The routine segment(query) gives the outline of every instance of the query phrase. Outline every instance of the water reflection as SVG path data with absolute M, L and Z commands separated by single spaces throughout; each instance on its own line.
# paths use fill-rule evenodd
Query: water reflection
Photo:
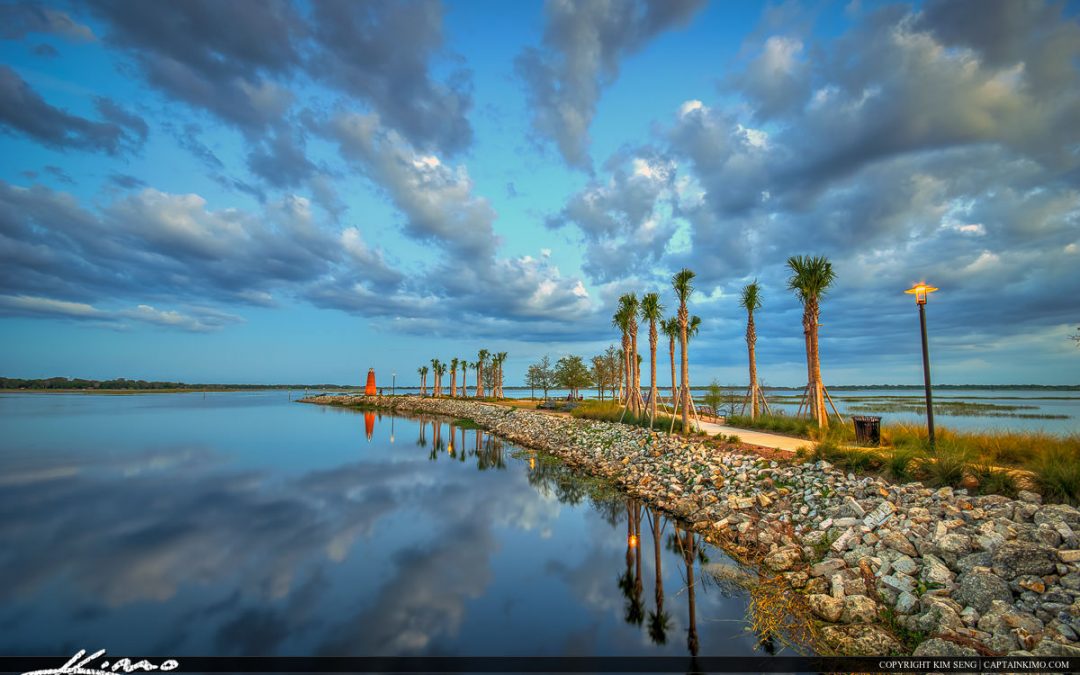
M 701 641 L 717 653 L 749 653 L 753 640 L 717 621 L 700 637 L 698 611 L 710 618 L 742 616 L 745 601 L 702 593 L 693 568 L 705 560 L 699 540 L 665 517 L 593 480 L 585 480 L 560 464 L 444 418 L 389 418 L 368 411 L 363 414 L 365 441 L 359 440 L 358 417 L 295 404 L 287 409 L 262 408 L 256 417 L 220 415 L 209 446 L 186 445 L 106 456 L 80 450 L 81 437 L 73 432 L 65 449 L 35 454 L 0 453 L 0 476 L 20 476 L 0 490 L 0 537 L 11 545 L 0 558 L 0 653 L 66 653 L 92 642 L 115 653 L 296 654 L 697 654 Z M 283 459 L 267 464 L 265 454 L 273 439 L 298 426 L 298 442 L 281 456 L 297 464 L 285 471 Z M 181 409 L 182 429 L 204 429 L 215 411 L 193 420 L 191 410 Z M 417 439 L 416 448 L 388 445 L 397 428 Z M 102 422 L 95 443 L 105 441 L 123 426 Z M 319 463 L 320 453 L 333 453 L 336 459 Z M 670 637 L 687 633 L 686 645 Z

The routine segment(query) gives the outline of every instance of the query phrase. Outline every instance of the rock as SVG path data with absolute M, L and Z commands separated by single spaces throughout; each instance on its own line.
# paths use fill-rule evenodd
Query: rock
M 980 655 L 976 650 L 970 647 L 964 646 L 939 638 L 931 638 L 918 645 L 912 653 L 912 656 L 920 657 L 931 656 L 954 657 L 976 657 Z
M 931 606 L 921 614 L 915 616 L 913 621 L 915 628 L 929 634 L 936 634 L 948 631 L 954 631 L 965 626 L 959 615 L 960 614 L 946 604 L 942 603 Z
M 839 621 L 843 612 L 845 603 L 842 601 L 829 595 L 821 594 L 812 594 L 807 597 L 807 602 L 812 612 L 820 618 L 831 623 L 835 623 Z
M 921 575 L 922 580 L 930 584 L 934 584 L 940 587 L 944 587 L 950 585 L 955 578 L 955 574 L 939 559 L 931 555 L 927 555 L 923 557 L 923 565 Z
M 860 519 L 866 515 L 866 511 L 853 497 L 849 495 L 845 499 L 842 511 L 851 516 Z
M 893 575 L 888 575 L 881 578 L 881 582 L 886 586 L 898 592 L 906 592 L 910 593 L 915 591 L 916 587 L 915 580 L 909 576 L 898 572 Z
M 1012 592 L 1006 582 L 996 575 L 983 572 L 969 572 L 961 576 L 959 588 L 954 593 L 955 599 L 962 605 L 971 607 L 981 614 L 989 610 L 994 600 L 999 600 L 1006 602 L 1012 602 Z
M 955 569 L 962 573 L 970 572 L 974 567 L 984 567 L 989 568 L 992 564 L 992 557 L 990 553 L 984 551 L 980 551 L 962 557 L 956 561 Z
M 907 592 L 903 592 L 899 594 L 895 606 L 896 612 L 903 615 L 908 615 L 914 613 L 918 605 L 918 599 L 913 593 Z
M 1062 562 L 1067 563 L 1075 563 L 1080 562 L 1080 550 L 1059 550 L 1058 555 Z
M 1018 499 L 1023 502 L 1037 505 L 1042 503 L 1042 498 L 1040 494 L 1022 489 L 1018 494 Z
M 721 563 L 710 563 L 702 567 L 703 571 L 709 574 L 719 581 L 724 582 L 733 583 L 743 587 L 749 586 L 754 580 L 754 576 L 741 568 L 733 564 Z
M 797 546 L 785 546 L 779 548 L 765 556 L 764 561 L 765 565 L 774 571 L 779 572 L 789 570 L 802 559 L 802 554 L 801 549 Z
M 965 535 L 952 533 L 940 538 L 937 543 L 940 550 L 943 554 L 951 555 L 955 559 L 971 553 L 972 549 L 971 542 L 971 538 Z
M 1041 575 L 1052 574 L 1056 572 L 1056 552 L 1051 548 L 1037 544 L 1015 541 L 1010 541 L 1001 545 L 993 555 L 992 560 L 994 571 L 1008 580 L 1024 574 Z
M 1032 575 L 1023 575 L 1014 579 L 1015 588 L 1021 591 L 1026 590 L 1037 594 L 1041 594 L 1045 592 L 1046 588 L 1045 582 L 1039 577 Z
M 901 555 L 891 563 L 892 568 L 894 571 L 909 575 L 913 575 L 919 571 L 919 564 L 915 562 L 912 558 L 906 555 Z
M 998 600 L 994 600 L 990 608 L 978 621 L 978 629 L 993 634 L 1009 631 L 1016 628 L 1023 628 L 1027 631 L 1034 633 L 1042 630 L 1044 624 L 1033 615 L 1021 612 L 1005 602 Z
M 843 611 L 840 619 L 842 623 L 849 624 L 867 624 L 874 623 L 878 617 L 878 604 L 870 598 L 864 595 L 849 595 L 844 598 L 843 605 Z
M 896 638 L 883 628 L 875 625 L 837 625 L 823 627 L 821 632 L 826 644 L 838 653 L 853 656 L 877 656 L 889 654 L 901 653 L 903 648 Z
M 912 557 L 917 557 L 918 553 L 914 546 L 902 533 L 894 531 L 890 531 L 882 535 L 881 543 L 890 548 L 902 554 Z
M 1076 525 L 1080 526 L 1080 511 L 1073 507 L 1061 504 L 1052 504 L 1043 507 L 1033 515 L 1033 521 L 1038 525 L 1046 523 L 1051 524 L 1059 522 L 1063 522 L 1069 525 Z
M 812 577 L 828 576 L 846 567 L 846 565 L 842 559 L 836 558 L 830 558 L 815 564 L 810 567 L 810 573 Z

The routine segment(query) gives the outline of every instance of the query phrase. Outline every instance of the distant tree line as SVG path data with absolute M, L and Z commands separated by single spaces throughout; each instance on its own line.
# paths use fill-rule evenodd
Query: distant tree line
M 34 379 L 0 377 L 0 389 L 31 390 L 147 390 L 184 389 L 207 390 L 249 390 L 272 389 L 335 389 L 348 388 L 341 385 L 329 384 L 206 384 L 160 381 L 135 380 L 123 378 L 104 380 L 58 377 Z

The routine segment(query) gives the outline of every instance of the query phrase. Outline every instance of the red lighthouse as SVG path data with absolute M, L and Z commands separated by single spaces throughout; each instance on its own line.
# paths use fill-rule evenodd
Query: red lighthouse
M 365 396 L 375 396 L 377 393 L 375 375 L 374 369 L 370 367 L 367 376 L 365 390 L 364 392 Z

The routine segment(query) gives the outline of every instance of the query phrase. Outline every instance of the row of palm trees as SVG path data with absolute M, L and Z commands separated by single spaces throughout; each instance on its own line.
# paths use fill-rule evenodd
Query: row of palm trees
M 656 355 L 660 329 L 669 337 L 672 375 L 672 400 L 682 412 L 683 430 L 689 430 L 689 411 L 690 405 L 687 346 L 690 337 L 697 332 L 701 322 L 699 317 L 689 315 L 687 303 L 693 291 L 694 271 L 684 268 L 673 276 L 671 282 L 678 304 L 676 316 L 667 319 L 663 318 L 664 307 L 657 292 L 647 293 L 639 300 L 635 293 L 627 293 L 621 296 L 611 324 L 622 332 L 623 375 L 622 380 L 627 383 L 625 388 L 620 387 L 619 400 L 633 415 L 642 416 L 646 413 L 646 405 L 641 395 L 640 360 L 637 343 L 638 319 L 648 322 L 651 367 L 648 412 L 650 419 L 655 419 L 657 411 Z M 681 374 L 679 393 L 675 389 L 675 341 L 680 342 Z
M 627 293 L 620 297 L 612 323 L 621 332 L 623 379 L 627 384 L 625 388 L 620 386 L 619 400 L 633 415 L 642 416 L 646 411 L 646 405 L 641 395 L 640 362 L 637 346 L 638 319 L 648 322 L 651 372 L 650 379 L 648 413 L 654 419 L 657 411 L 656 354 L 659 337 L 658 329 L 668 336 L 671 365 L 672 399 L 680 412 L 684 433 L 688 433 L 691 404 L 689 376 L 688 342 L 699 330 L 701 318 L 689 314 L 687 303 L 693 291 L 694 271 L 684 268 L 672 276 L 671 283 L 678 305 L 676 316 L 666 319 L 662 318 L 664 308 L 657 293 L 647 293 L 639 300 L 635 293 Z M 802 322 L 807 358 L 807 385 L 804 396 L 807 411 L 822 429 L 828 426 L 824 386 L 821 375 L 819 342 L 820 301 L 837 278 L 830 262 L 825 256 L 792 256 L 786 261 L 790 272 L 788 287 L 803 304 Z M 755 311 L 762 307 L 761 287 L 756 280 L 742 288 L 739 305 L 747 312 L 746 340 L 748 352 L 750 382 L 747 401 L 752 419 L 760 413 L 759 402 L 767 408 L 757 375 Z M 676 392 L 675 351 L 676 340 L 680 348 L 679 388 Z
M 433 374 L 432 396 L 437 397 L 443 395 L 442 378 L 450 368 L 449 397 L 467 396 L 467 378 L 469 369 L 475 370 L 475 398 L 482 398 L 486 396 L 485 386 L 491 385 L 491 397 L 500 398 L 504 397 L 503 384 L 503 365 L 508 355 L 507 351 L 494 353 L 482 348 L 477 355 L 477 360 L 471 362 L 465 359 L 453 358 L 448 365 L 437 359 L 432 359 L 429 366 L 420 366 L 417 370 L 420 380 L 420 396 L 427 396 L 427 378 L 429 373 Z M 457 382 L 457 373 L 460 368 L 461 374 L 461 382 L 460 391 Z

